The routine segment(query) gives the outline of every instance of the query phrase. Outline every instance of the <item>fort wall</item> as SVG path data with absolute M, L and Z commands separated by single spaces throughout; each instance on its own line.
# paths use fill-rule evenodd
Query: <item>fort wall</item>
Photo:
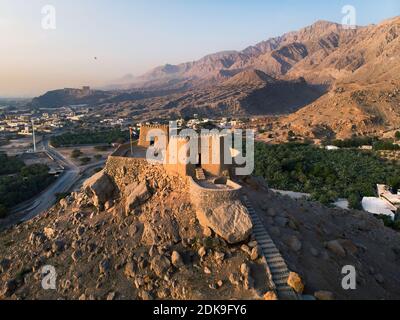
M 104 169 L 105 173 L 109 175 L 114 181 L 118 188 L 123 192 L 128 185 L 137 182 L 148 181 L 155 183 L 162 184 L 165 179 L 169 179 L 167 173 L 161 165 L 153 164 L 149 163 L 146 159 L 132 158 L 113 156 L 109 156 Z M 155 189 L 157 189 L 156 186 L 149 186 Z
M 223 175 L 224 171 L 229 171 L 230 165 L 224 164 L 225 145 L 225 141 L 224 136 L 220 135 L 214 135 L 202 135 L 199 140 L 200 146 L 200 151 L 199 160 L 201 168 L 207 173 L 214 176 L 219 176 Z
M 166 143 L 168 146 L 169 134 L 169 126 L 167 125 L 144 125 L 142 124 L 140 128 L 140 134 L 138 144 L 138 146 L 144 147 L 148 147 L 151 145 L 151 141 L 147 139 L 148 134 L 153 130 L 161 130 L 164 134 L 166 138 Z M 154 141 L 156 144 L 157 140 L 157 137 L 155 137 Z
M 242 186 L 236 183 L 231 180 L 227 180 L 226 184 L 230 189 L 215 189 L 205 188 L 199 185 L 192 177 L 188 177 L 189 190 L 191 199 L 191 201 L 196 207 L 201 208 L 205 205 L 206 206 L 210 206 L 212 203 L 212 206 L 216 207 L 225 203 L 231 202 L 236 200 L 240 200 L 242 190 Z

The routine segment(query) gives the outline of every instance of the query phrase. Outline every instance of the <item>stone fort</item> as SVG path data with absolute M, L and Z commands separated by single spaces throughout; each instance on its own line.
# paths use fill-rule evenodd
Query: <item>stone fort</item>
M 108 164 L 119 167 L 147 167 L 152 166 L 163 167 L 167 174 L 172 175 L 178 175 L 187 181 L 190 189 L 192 203 L 198 206 L 208 203 L 221 204 L 239 199 L 241 194 L 242 186 L 234 181 L 234 171 L 235 165 L 233 160 L 231 164 L 225 164 L 224 153 L 231 152 L 230 145 L 226 143 L 226 134 L 215 133 L 205 134 L 200 134 L 194 137 L 197 142 L 197 147 L 194 154 L 190 155 L 190 151 L 188 145 L 191 137 L 186 137 L 175 134 L 171 134 L 169 125 L 164 125 L 147 124 L 141 126 L 139 139 L 132 144 L 125 144 L 120 146 L 108 159 Z M 157 146 L 159 136 L 154 136 L 155 130 L 166 141 L 164 150 L 158 150 L 164 153 L 164 161 L 161 163 L 153 163 L 147 160 L 147 152 L 149 148 Z M 197 159 L 195 161 L 175 161 L 180 157 L 184 160 L 189 157 Z
M 194 177 L 198 174 L 214 177 L 230 177 L 233 173 L 233 164 L 234 160 L 232 159 L 231 163 L 226 163 L 225 159 L 225 155 L 231 153 L 230 146 L 226 142 L 229 137 L 225 134 L 218 133 L 200 134 L 197 137 L 183 136 L 176 134 L 171 134 L 169 125 L 151 125 L 141 125 L 140 134 L 137 144 L 135 143 L 133 152 L 130 156 L 130 147 L 123 146 L 125 149 L 125 156 L 143 157 L 148 148 L 157 146 L 159 142 L 159 135 L 162 135 L 164 142 L 164 146 L 160 152 L 164 152 L 164 157 L 163 166 L 167 172 L 175 173 L 185 177 Z M 189 142 L 193 144 L 193 139 L 197 140 L 193 149 L 188 146 Z

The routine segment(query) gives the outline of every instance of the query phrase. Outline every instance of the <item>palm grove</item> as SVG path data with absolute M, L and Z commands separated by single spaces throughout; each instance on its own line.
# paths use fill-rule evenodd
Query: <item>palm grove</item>
M 257 143 L 255 156 L 256 164 L 255 175 L 264 177 L 272 188 L 299 192 L 310 193 L 313 199 L 328 205 L 340 198 L 347 198 L 351 208 L 360 209 L 362 196 L 376 196 L 376 184 L 385 183 L 396 189 L 400 187 L 400 165 L 380 159 L 374 152 L 367 152 L 354 149 L 347 149 L 330 151 L 310 145 L 293 143 L 278 145 L 269 145 Z

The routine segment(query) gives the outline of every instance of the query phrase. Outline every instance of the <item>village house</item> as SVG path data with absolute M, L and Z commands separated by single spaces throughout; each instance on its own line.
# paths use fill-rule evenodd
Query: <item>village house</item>
M 389 186 L 380 184 L 377 184 L 377 191 L 378 197 L 364 197 L 362 200 L 362 206 L 364 210 L 370 213 L 377 215 L 384 215 L 390 217 L 393 221 L 398 218 L 398 214 L 400 207 L 400 194 L 393 194 L 390 190 Z

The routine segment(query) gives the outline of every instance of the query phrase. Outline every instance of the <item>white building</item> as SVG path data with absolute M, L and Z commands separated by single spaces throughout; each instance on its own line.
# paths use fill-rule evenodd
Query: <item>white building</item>
M 397 210 L 397 208 L 386 201 L 376 197 L 364 197 L 362 201 L 363 210 L 376 215 L 383 215 L 388 216 L 393 220 L 395 220 L 395 213 Z
M 330 145 L 329 145 L 325 147 L 326 150 L 331 151 L 339 150 L 340 148 L 336 146 Z
M 379 184 L 377 188 L 378 197 L 364 197 L 362 201 L 362 206 L 364 210 L 373 214 L 378 215 L 383 215 L 388 216 L 394 221 L 396 217 L 397 212 L 400 207 L 400 194 L 394 194 L 390 192 L 389 187 L 385 185 Z

